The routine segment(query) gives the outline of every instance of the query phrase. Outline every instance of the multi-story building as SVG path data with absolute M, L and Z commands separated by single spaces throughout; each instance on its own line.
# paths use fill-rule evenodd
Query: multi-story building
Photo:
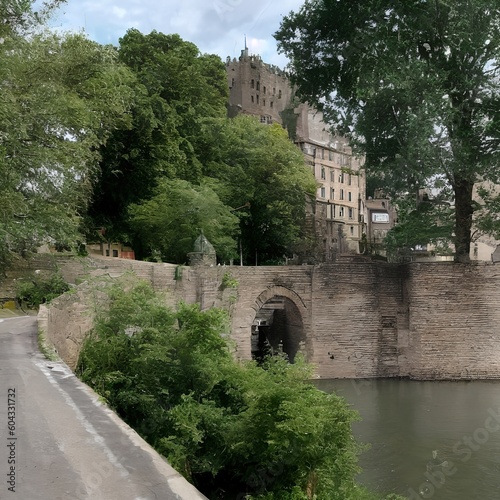
M 322 119 L 322 114 L 304 103 L 297 108 L 298 116 L 295 140 L 296 144 L 301 148 L 306 158 L 306 162 L 311 165 L 318 184 L 316 199 L 316 211 L 323 214 L 319 220 L 325 220 L 327 227 L 333 223 L 339 225 L 345 241 L 344 245 L 338 250 L 358 253 L 361 239 L 364 231 L 365 195 L 365 178 L 362 169 L 362 161 L 360 157 L 354 155 L 347 139 L 330 134 L 327 126 Z M 326 249 L 327 255 L 332 252 Z
M 396 220 L 396 212 L 389 199 L 382 194 L 376 191 L 374 198 L 370 197 L 366 200 L 366 211 L 367 215 L 366 224 L 366 241 L 363 243 L 365 252 L 371 254 L 385 255 L 384 240 L 387 235 L 388 231 L 394 227 Z
M 258 55 L 250 55 L 246 47 L 238 59 L 227 58 L 226 67 L 230 92 L 229 115 L 234 116 L 239 113 L 244 113 L 258 116 L 263 124 L 278 123 L 287 129 L 290 137 L 304 153 L 306 163 L 310 166 L 318 183 L 316 202 L 308 215 L 317 239 L 316 258 L 322 261 L 333 260 L 337 253 L 350 252 L 358 253 L 364 229 L 365 197 L 365 179 L 362 169 L 362 159 L 354 155 L 346 138 L 332 135 L 320 112 L 296 99 L 294 90 L 286 73 L 275 66 L 264 63 Z

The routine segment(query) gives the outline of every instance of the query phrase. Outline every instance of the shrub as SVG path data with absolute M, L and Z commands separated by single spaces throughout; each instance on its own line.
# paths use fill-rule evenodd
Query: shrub
M 357 457 L 362 448 L 354 441 L 350 423 L 358 417 L 339 396 L 320 392 L 309 382 L 312 368 L 299 358 L 292 366 L 279 356 L 268 359 L 262 368 L 251 362 L 239 362 L 234 359 L 233 348 L 227 339 L 228 319 L 226 312 L 215 308 L 201 312 L 197 305 L 181 305 L 177 312 L 170 311 L 148 285 L 141 284 L 127 293 L 116 286 L 112 291 L 109 311 L 98 319 L 92 332 L 83 345 L 77 370 L 80 377 L 102 395 L 119 414 L 161 453 L 165 455 L 172 465 L 211 499 L 256 498 L 279 500 L 360 500 L 354 478 L 358 472 Z
M 64 279 L 60 273 L 54 273 L 49 278 L 36 274 L 30 278 L 17 282 L 16 299 L 20 305 L 33 309 L 38 308 L 40 304 L 48 303 L 53 299 L 66 292 L 70 289 L 69 285 Z

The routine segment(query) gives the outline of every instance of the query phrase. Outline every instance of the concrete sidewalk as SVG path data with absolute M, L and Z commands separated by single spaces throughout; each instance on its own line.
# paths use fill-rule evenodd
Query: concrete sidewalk
M 92 390 L 77 379 L 64 363 L 47 361 L 38 351 L 36 317 L 0 319 L 0 436 L 0 478 L 0 498 L 18 498 L 24 500 L 68 500 L 81 499 L 104 500 L 197 500 L 206 499 L 178 473 L 134 431 L 103 404 Z

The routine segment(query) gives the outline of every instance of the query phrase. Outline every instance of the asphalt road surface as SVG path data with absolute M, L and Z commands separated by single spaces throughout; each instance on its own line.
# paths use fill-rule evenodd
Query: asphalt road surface
M 110 410 L 100 403 L 95 393 L 77 379 L 64 363 L 47 361 L 38 351 L 36 318 L 31 317 L 0 320 L 0 499 L 27 500 L 71 500 L 75 499 L 112 500 L 194 500 L 206 498 L 188 483 L 131 429 Z

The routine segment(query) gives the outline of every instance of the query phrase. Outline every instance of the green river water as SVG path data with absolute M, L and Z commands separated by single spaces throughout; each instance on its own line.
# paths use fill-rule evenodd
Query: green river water
M 397 493 L 414 500 L 422 499 L 445 500 L 500 500 L 500 381 L 448 382 L 423 382 L 389 379 L 377 380 L 320 380 L 315 384 L 321 389 L 328 392 L 334 391 L 345 398 L 351 406 L 360 413 L 362 420 L 353 424 L 354 435 L 362 442 L 371 444 L 371 448 L 361 456 L 360 464 L 363 469 L 359 482 L 381 493 Z

